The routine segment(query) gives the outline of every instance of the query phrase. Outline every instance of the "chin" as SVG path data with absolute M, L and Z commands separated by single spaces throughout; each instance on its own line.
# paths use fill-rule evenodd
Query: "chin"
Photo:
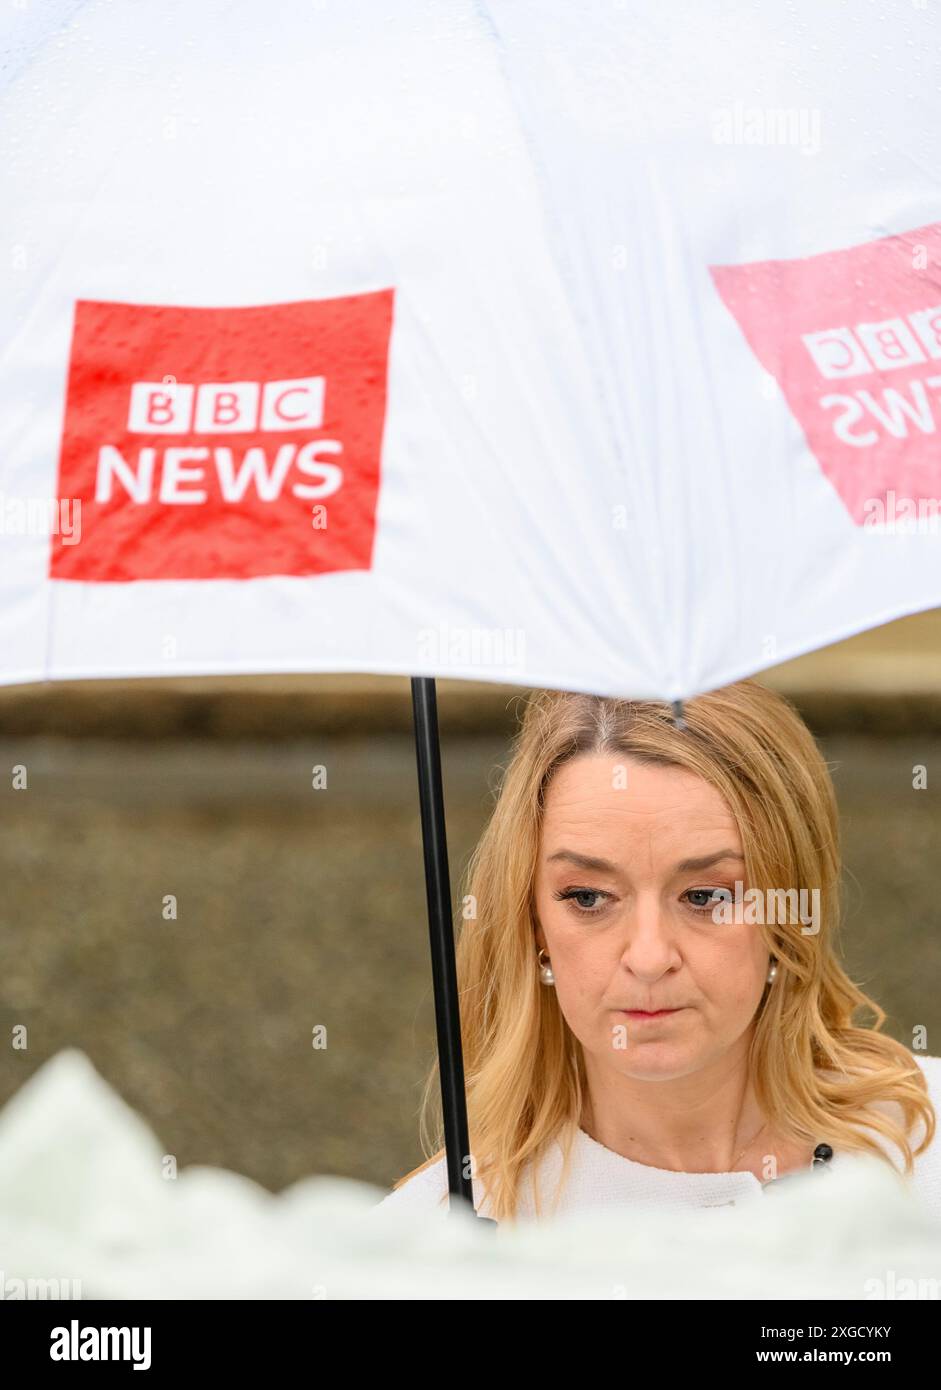
M 616 1067 L 621 1074 L 639 1080 L 668 1080 L 687 1075 L 698 1070 L 701 1064 L 700 1059 L 687 1049 L 672 1044 L 652 1042 L 646 1043 L 633 1043 L 616 1057 Z

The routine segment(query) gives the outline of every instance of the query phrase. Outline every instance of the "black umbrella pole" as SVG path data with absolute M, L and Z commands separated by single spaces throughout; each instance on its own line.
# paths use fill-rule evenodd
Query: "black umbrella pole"
M 434 994 L 438 1053 L 449 1190 L 453 1208 L 455 1196 L 473 1206 L 472 1180 L 468 1172 L 469 1143 L 451 898 L 442 784 L 435 678 L 413 677 L 411 681 Z

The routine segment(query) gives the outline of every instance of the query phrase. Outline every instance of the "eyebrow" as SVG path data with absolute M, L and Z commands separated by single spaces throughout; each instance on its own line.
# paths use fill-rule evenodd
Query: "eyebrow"
M 568 861 L 584 869 L 615 874 L 619 872 L 618 867 L 607 860 L 563 849 L 556 852 L 547 858 L 548 863 L 560 860 Z M 708 855 L 686 859 L 675 865 L 675 872 L 679 873 L 704 870 L 724 860 L 731 860 L 744 863 L 744 857 L 734 849 L 723 849 Z

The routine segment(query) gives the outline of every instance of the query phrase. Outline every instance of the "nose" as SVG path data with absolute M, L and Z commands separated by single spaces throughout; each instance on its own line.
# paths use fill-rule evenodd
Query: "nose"
M 646 982 L 654 981 L 681 963 L 668 913 L 664 911 L 660 896 L 652 894 L 640 894 L 626 913 L 621 965 L 637 978 Z

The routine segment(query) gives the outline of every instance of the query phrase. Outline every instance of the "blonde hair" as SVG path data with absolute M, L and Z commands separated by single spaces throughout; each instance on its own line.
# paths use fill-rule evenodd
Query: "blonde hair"
M 743 844 L 748 885 L 768 890 L 782 884 L 819 892 L 819 931 L 813 935 L 787 929 L 787 923 L 759 925 L 778 970 L 756 1012 L 748 1064 L 759 1106 L 779 1134 L 802 1142 L 826 1137 L 833 1147 L 887 1156 L 868 1128 L 899 1144 L 906 1174 L 935 1135 L 935 1116 L 924 1075 L 906 1046 L 880 1033 L 887 1016 L 846 974 L 834 951 L 841 910 L 838 815 L 829 770 L 804 722 L 786 699 L 756 681 L 746 680 L 688 700 L 684 708 L 685 729 L 677 727 L 668 704 L 544 690 L 529 696 L 491 818 L 468 864 L 462 894 L 476 905 L 476 917 L 463 923 L 456 949 L 469 1129 L 475 1169 L 496 1220 L 514 1219 L 525 1169 L 555 1138 L 562 1142 L 565 1175 L 587 1093 L 582 1047 L 565 1022 L 554 991 L 541 986 L 537 975 L 533 894 L 545 792 L 556 767 L 582 754 L 617 755 L 690 770 L 721 793 L 735 818 Z M 399 1180 L 397 1188 L 444 1153 L 437 1060 L 425 1081 L 420 1127 L 425 1163 Z M 898 1101 L 905 1123 L 866 1109 L 872 1101 Z M 927 1130 L 914 1152 L 907 1135 L 920 1115 Z M 865 1006 L 875 1017 L 870 1026 L 852 1022 L 854 1013 Z

